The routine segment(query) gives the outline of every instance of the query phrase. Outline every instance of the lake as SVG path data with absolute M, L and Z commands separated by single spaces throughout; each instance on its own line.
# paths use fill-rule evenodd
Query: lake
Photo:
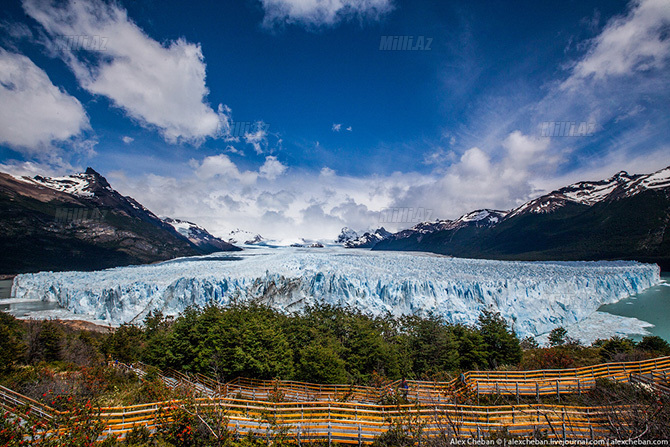
M 652 287 L 638 294 L 625 299 L 613 304 L 602 305 L 598 310 L 614 315 L 626 317 L 633 317 L 653 324 L 654 326 L 647 329 L 651 334 L 659 336 L 670 342 L 670 273 L 665 273 L 660 276 L 664 283 Z M 640 340 L 642 335 L 630 337 L 636 340 Z

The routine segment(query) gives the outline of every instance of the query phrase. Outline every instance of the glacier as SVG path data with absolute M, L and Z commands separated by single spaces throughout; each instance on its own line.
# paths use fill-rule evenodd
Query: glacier
M 603 304 L 613 303 L 661 282 L 659 266 L 629 261 L 599 262 L 525 262 L 460 259 L 425 253 L 395 252 L 374 252 L 362 249 L 324 248 L 286 248 L 248 248 L 240 252 L 177 259 L 157 264 L 123 267 L 91 272 L 43 272 L 15 276 L 12 289 L 12 298 L 25 301 L 36 300 L 57 303 L 63 308 L 83 318 L 115 325 L 130 322 L 141 322 L 149 311 L 160 310 L 167 315 L 177 315 L 189 306 L 226 305 L 234 302 L 255 301 L 289 313 L 317 303 L 347 306 L 375 315 L 436 314 L 453 323 L 474 324 L 483 309 L 497 311 L 510 322 L 520 337 L 542 335 L 559 326 L 568 327 L 587 320 Z

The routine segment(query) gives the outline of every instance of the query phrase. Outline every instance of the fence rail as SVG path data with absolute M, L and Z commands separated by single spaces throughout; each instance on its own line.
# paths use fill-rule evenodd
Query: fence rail
M 511 434 L 533 436 L 541 431 L 550 439 L 597 439 L 607 435 L 605 408 L 533 404 L 498 406 L 463 405 L 448 401 L 456 393 L 476 389 L 480 393 L 514 394 L 518 395 L 579 392 L 593 386 L 597 378 L 606 377 L 622 381 L 635 381 L 667 388 L 670 365 L 670 356 L 646 361 L 606 364 L 568 370 L 467 372 L 461 378 L 446 382 L 410 381 L 408 393 L 414 404 L 390 406 L 377 404 L 380 394 L 401 385 L 397 380 L 382 388 L 342 385 L 322 385 L 292 381 L 265 381 L 239 378 L 224 384 L 202 375 L 185 373 L 172 370 L 158 371 L 159 377 L 170 386 L 188 385 L 194 388 L 203 397 L 186 401 L 172 401 L 130 406 L 101 408 L 99 418 L 106 424 L 105 435 L 124 435 L 140 424 L 154 431 L 163 423 L 171 421 L 171 412 L 179 408 L 187 408 L 194 412 L 216 411 L 226 428 L 241 435 L 249 433 L 267 437 L 288 436 L 298 443 L 318 440 L 362 445 L 371 443 L 376 436 L 388 430 L 391 425 L 411 423 L 422 430 L 424 436 L 453 436 L 478 438 L 499 430 L 507 429 Z M 19 406 L 29 406 L 38 416 L 49 417 L 59 414 L 56 410 L 4 387 L 0 387 L 0 405 L 10 410 Z M 149 367 L 141 365 L 118 365 L 137 372 L 141 378 Z M 276 402 L 277 393 L 281 393 L 284 401 Z M 623 407 L 619 411 L 635 411 Z

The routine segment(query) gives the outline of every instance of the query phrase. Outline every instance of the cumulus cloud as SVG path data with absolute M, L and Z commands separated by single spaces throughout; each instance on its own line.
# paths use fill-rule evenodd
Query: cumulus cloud
M 224 154 L 209 156 L 199 163 L 195 162 L 196 174 L 200 179 L 207 180 L 211 180 L 215 178 L 222 180 L 238 180 L 245 184 L 250 184 L 254 182 L 258 176 L 257 173 L 249 171 L 240 171 L 236 165 L 231 161 L 229 157 Z
M 146 35 L 128 16 L 126 11 L 115 3 L 107 4 L 100 0 L 78 1 L 72 0 L 59 4 L 46 0 L 24 0 L 23 5 L 27 14 L 40 23 L 48 36 L 50 45 L 66 62 L 83 88 L 93 94 L 105 96 L 143 126 L 157 129 L 168 142 L 186 141 L 196 144 L 208 137 L 217 137 L 228 130 L 229 110 L 221 105 L 215 111 L 207 102 L 208 90 L 205 83 L 206 67 L 200 46 L 180 39 L 162 44 Z M 72 45 L 84 39 L 70 39 L 76 36 L 87 38 L 86 42 L 104 41 L 105 45 Z
M 340 22 L 356 18 L 363 20 L 378 20 L 393 9 L 392 0 L 260 0 L 265 13 L 263 24 L 267 27 L 292 23 L 304 25 L 310 28 L 317 27 L 333 26 Z
M 63 141 L 79 135 L 90 127 L 88 117 L 80 102 L 52 83 L 47 74 L 26 56 L 10 52 L 0 48 L 0 121 L 0 141 L 21 152 L 30 153 L 54 151 L 50 144 L 55 141 Z
M 335 124 L 335 122 L 332 126 L 332 131 L 337 132 L 339 132 L 341 130 L 342 124 Z
M 122 140 L 125 144 L 129 144 L 133 142 L 134 140 L 134 138 L 128 136 L 124 136 L 123 135 Z
M 287 169 L 287 166 L 283 165 L 275 156 L 267 156 L 264 164 L 260 167 L 259 172 L 260 176 L 268 179 L 273 180 L 284 173 Z

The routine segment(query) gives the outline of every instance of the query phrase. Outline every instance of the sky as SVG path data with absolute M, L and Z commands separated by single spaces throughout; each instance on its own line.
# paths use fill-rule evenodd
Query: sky
M 648 173 L 670 166 L 670 0 L 597 1 L 339 0 L 238 0 L 185 2 L 177 0 L 75 1 L 5 0 L 0 15 L 0 171 L 21 175 L 67 175 L 93 166 L 122 194 L 132 196 L 157 214 L 193 221 L 220 237 L 237 228 L 280 239 L 333 239 L 344 225 L 359 231 L 383 227 L 395 231 L 425 220 L 452 219 L 472 210 L 486 208 L 509 210 L 548 191 L 577 181 L 607 178 L 619 171 Z

